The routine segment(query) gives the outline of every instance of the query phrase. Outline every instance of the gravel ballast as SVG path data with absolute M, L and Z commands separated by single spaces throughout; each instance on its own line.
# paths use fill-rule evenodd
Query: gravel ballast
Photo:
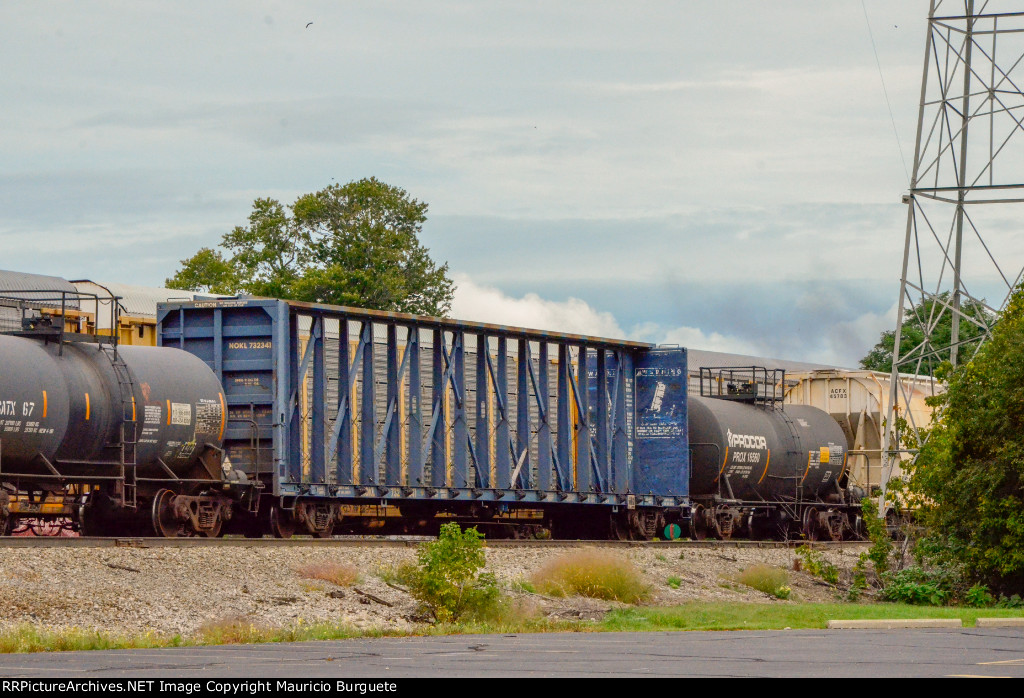
M 0 553 L 0 630 L 26 624 L 57 630 L 73 627 L 119 634 L 157 633 L 195 636 L 203 627 L 242 620 L 259 627 L 290 627 L 297 624 L 336 623 L 363 629 L 412 630 L 418 620 L 417 603 L 403 590 L 387 584 L 376 573 L 416 559 L 416 548 L 388 546 L 330 547 L 298 545 L 293 547 L 5 548 Z M 649 605 L 670 605 L 696 600 L 784 603 L 836 600 L 838 591 L 802 572 L 792 572 L 796 552 L 782 548 L 695 548 L 667 543 L 653 546 L 613 548 L 610 552 L 633 562 L 654 590 Z M 512 589 L 515 582 L 526 579 L 550 559 L 585 548 L 580 543 L 539 547 L 488 547 L 487 568 L 510 594 L 531 599 L 540 614 L 558 618 L 597 619 L 620 603 L 581 598 L 551 599 Z M 788 569 L 792 596 L 787 602 L 730 581 L 740 571 L 756 562 Z M 301 575 L 300 568 L 339 563 L 353 565 L 359 572 L 359 582 L 343 587 Z M 822 556 L 848 575 L 862 547 L 823 550 Z M 677 590 L 666 583 L 671 576 L 682 580 Z

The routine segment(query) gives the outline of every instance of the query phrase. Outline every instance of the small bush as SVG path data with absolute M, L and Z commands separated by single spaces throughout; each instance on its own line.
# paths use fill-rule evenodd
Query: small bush
M 805 545 L 798 547 L 795 551 L 802 561 L 802 566 L 808 573 L 825 581 L 833 585 L 838 584 L 839 578 L 839 571 L 837 567 L 825 560 L 820 551 L 815 550 Z
M 679 589 L 682 583 L 682 579 L 677 576 L 670 576 L 667 580 L 667 584 L 670 588 L 675 589 Z
M 940 606 L 949 603 L 953 597 L 953 581 L 950 574 L 941 570 L 928 570 L 918 567 L 910 567 L 895 573 L 886 573 L 883 577 L 885 585 L 881 595 L 884 600 L 911 604 Z
M 964 603 L 968 606 L 981 608 L 995 605 L 996 601 L 995 597 L 991 594 L 987 586 L 980 584 L 975 584 L 964 594 Z
M 340 586 L 350 586 L 359 581 L 359 572 L 354 566 L 340 563 L 316 563 L 301 567 L 296 571 L 301 578 L 321 580 Z
M 1010 609 L 1024 608 L 1024 601 L 1019 594 L 1013 594 L 1012 596 L 1008 597 L 1001 595 L 996 605 L 1001 608 L 1012 608 Z
M 478 572 L 484 567 L 486 559 L 481 535 L 475 527 L 461 531 L 457 522 L 442 525 L 438 540 L 421 544 L 417 554 L 418 567 L 402 566 L 395 573 L 409 588 L 411 593 L 438 622 L 453 622 L 467 617 L 483 620 L 500 613 L 501 594 L 493 574 Z
M 758 590 L 781 599 L 787 599 L 792 591 L 788 585 L 789 580 L 787 572 L 783 569 L 762 564 L 755 564 L 741 571 L 735 578 L 738 583 Z
M 870 559 L 868 553 L 861 553 L 852 571 L 852 581 L 846 597 L 850 601 L 857 601 L 863 592 L 868 588 L 867 575 L 867 564 Z
M 574 595 L 632 603 L 637 603 L 647 598 L 652 590 L 644 583 L 638 570 L 628 561 L 611 554 L 594 550 L 586 550 L 561 556 L 548 562 L 532 576 L 531 580 L 537 589 L 548 595 L 562 597 Z
M 880 576 L 890 569 L 890 558 L 893 552 L 893 543 L 885 519 L 878 517 L 878 508 L 874 500 L 870 498 L 864 498 L 861 502 L 863 520 L 867 531 L 868 537 L 872 544 L 869 550 L 865 555 L 872 563 L 876 572 Z

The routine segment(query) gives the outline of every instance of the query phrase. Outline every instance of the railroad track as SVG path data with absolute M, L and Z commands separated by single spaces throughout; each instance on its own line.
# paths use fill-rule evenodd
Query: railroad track
M 415 547 L 421 542 L 434 539 L 425 537 L 391 538 L 373 538 L 339 537 L 328 539 L 301 538 L 295 539 L 280 539 L 272 538 L 254 539 L 230 536 L 218 538 L 185 537 L 179 538 L 87 537 L 0 537 L 0 548 L 104 548 L 127 547 L 141 548 L 242 547 Z M 731 548 L 795 548 L 805 544 L 820 549 L 836 549 L 869 545 L 863 541 L 818 541 L 810 543 L 801 540 L 781 541 L 714 540 L 692 541 L 656 541 L 510 540 L 495 539 L 486 541 L 487 547 L 538 547 L 590 547 L 623 548 L 650 547 L 668 549 Z

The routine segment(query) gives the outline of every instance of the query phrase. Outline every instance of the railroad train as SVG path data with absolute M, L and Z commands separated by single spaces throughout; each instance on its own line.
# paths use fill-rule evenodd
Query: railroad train
M 123 346 L 114 338 L 74 335 L 57 322 L 0 335 L 0 531 L 7 534 L 16 519 L 69 517 L 81 535 L 122 536 L 246 535 L 433 534 L 447 520 L 476 526 L 492 537 L 524 537 L 649 539 L 662 536 L 840 539 L 860 535 L 860 496 L 848 482 L 846 436 L 828 414 L 811 406 L 781 405 L 784 372 L 755 367 L 702 370 L 700 395 L 689 395 L 686 349 L 404 314 L 248 297 L 169 302 L 158 306 L 157 347 Z

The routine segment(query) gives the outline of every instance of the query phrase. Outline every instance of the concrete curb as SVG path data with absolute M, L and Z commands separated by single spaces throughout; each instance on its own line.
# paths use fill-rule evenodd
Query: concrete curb
M 976 622 L 977 627 L 1024 627 L 1024 617 L 1010 617 L 1006 618 L 978 618 Z
M 827 629 L 901 629 L 924 628 L 959 628 L 963 627 L 961 619 L 879 619 L 875 620 L 828 620 Z

